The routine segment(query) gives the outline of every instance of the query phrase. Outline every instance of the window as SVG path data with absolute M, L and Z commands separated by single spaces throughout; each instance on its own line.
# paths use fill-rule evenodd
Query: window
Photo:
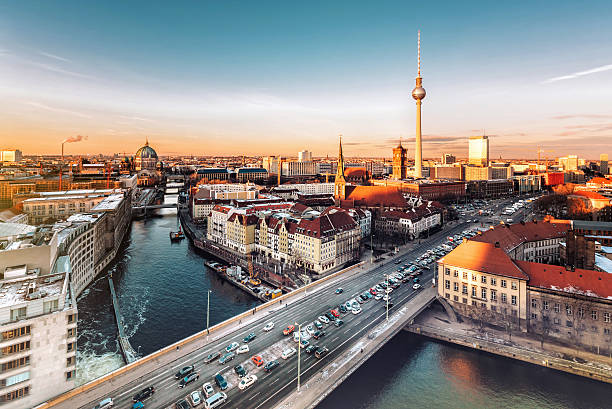
M 462 303 L 467 304 L 467 298 L 462 298 Z
M 472 306 L 476 306 L 479 304 L 475 301 L 472 301 Z
M 507 287 L 507 283 L 506 280 L 502 279 L 500 280 L 500 284 L 502 288 L 506 288 Z
M 25 350 L 29 350 L 30 348 L 30 341 L 26 341 L 24 342 L 23 342 L 4 347 L 1 350 L 1 355 L 7 355 L 20 352 Z
M 472 277 L 472 281 L 477 281 L 477 276 L 476 274 L 472 274 L 471 279 Z
M 591 312 L 591 316 L 592 320 L 597 320 L 598 318 L 597 312 L 596 310 L 592 310 Z
M 76 328 L 69 328 L 67 331 L 67 336 L 68 338 L 75 337 L 76 335 Z
M 557 313 L 560 313 L 560 305 L 559 303 L 555 303 L 554 307 L 554 311 Z
M 604 328 L 603 332 L 604 332 L 605 335 L 610 335 L 610 329 L 608 328 Z
M 494 312 L 496 311 L 496 306 L 494 305 L 491 306 L 491 311 L 495 311 Z
M 459 297 L 456 295 L 454 295 L 453 298 L 453 300 L 457 302 Z
M 58 306 L 58 301 L 56 298 L 55 300 L 47 301 L 46 300 L 43 304 L 43 312 L 45 313 L 49 313 L 53 311 L 57 310 Z
M 459 284 L 456 282 L 454 282 L 453 285 L 453 290 L 457 292 L 459 291 Z
M 456 270 L 454 270 L 454 274 L 453 272 L 454 277 L 458 277 L 459 276 L 459 272 Z
M 531 302 L 531 308 L 533 309 L 537 309 L 537 301 L 534 299 L 532 299 Z
M 449 293 L 445 293 L 445 297 L 448 299 L 450 299 L 450 294 Z
M 490 280 L 490 284 L 493 286 L 497 285 L 496 284 L 497 279 L 492 277 Z
M 450 270 L 449 268 L 445 268 L 445 275 L 450 275 Z
M 481 288 L 481 298 L 486 300 L 487 296 L 487 289 L 485 288 Z
M 16 321 L 20 319 L 24 319 L 26 316 L 26 307 L 21 307 L 23 308 L 11 309 L 11 321 Z
M 487 283 L 487 279 L 486 276 L 482 275 L 484 276 L 481 276 L 481 282 L 485 284 Z
M 554 324 L 559 325 L 560 325 L 560 319 L 558 318 L 554 318 L 553 321 Z
M 531 313 L 531 319 L 536 320 L 537 318 L 537 314 L 533 313 Z
M 76 371 L 74 370 L 66 372 L 66 381 L 74 379 Z
M 15 360 L 6 362 L 1 364 L 1 372 L 3 372 L 17 368 L 24 366 L 29 365 L 30 360 L 30 356 L 26 356 Z
M 511 298 L 511 304 L 513 305 L 517 305 L 517 297 L 516 295 L 512 295 Z
M 463 272 L 463 279 L 467 279 L 468 277 L 468 276 L 467 272 Z
M 507 303 L 507 295 L 505 293 L 501 293 L 501 302 L 503 303 Z
M 608 312 L 604 312 L 603 314 L 604 318 L 604 322 L 609 323 L 610 323 L 611 319 L 610 321 L 610 313 Z
M 75 356 L 72 356 L 67 358 L 66 366 L 71 366 L 75 365 Z
M 490 292 L 490 299 L 491 301 L 495 301 L 497 300 L 496 291 L 496 290 L 491 289 Z
M 28 371 L 22 373 L 11 376 L 5 379 L 0 380 L 0 387 L 6 387 L 11 386 L 30 379 L 30 375 Z
M 570 316 L 572 315 L 572 306 L 568 304 L 566 304 L 566 307 L 565 305 L 567 315 Z
M 67 352 L 70 352 L 74 350 L 75 348 L 75 344 L 77 343 L 73 342 L 69 342 L 71 343 L 67 343 Z
M 5 402 L 10 401 L 21 398 L 29 394 L 29 386 L 25 387 L 14 391 L 12 391 L 6 394 L 0 395 L 0 402 Z
M 75 322 L 76 322 L 77 318 L 77 314 L 72 314 L 68 315 L 68 322 L 69 324 Z
M 512 290 L 516 290 L 518 287 L 517 282 L 513 281 L 512 280 L 511 285 Z
M 572 327 L 573 325 L 572 321 L 567 320 L 566 323 L 566 327 Z
M 468 293 L 468 288 L 466 284 L 463 284 L 462 287 L 462 294 L 463 294 L 467 295 Z
M 445 289 L 450 289 L 450 282 L 449 280 L 445 280 Z
M 30 334 L 30 327 L 31 329 L 30 325 L 18 328 L 11 330 L 5 331 L 0 334 L 0 340 L 4 340 L 16 338 L 28 335 Z
M 544 300 L 543 302 L 542 300 L 542 307 L 544 310 L 548 310 L 549 308 L 549 302 Z
M 472 297 L 477 297 L 477 287 L 473 286 L 472 287 Z

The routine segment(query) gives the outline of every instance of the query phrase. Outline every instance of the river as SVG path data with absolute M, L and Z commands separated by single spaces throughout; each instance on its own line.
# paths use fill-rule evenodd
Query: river
M 606 384 L 492 355 L 429 340 L 403 331 L 387 344 L 319 405 L 317 409 L 364 408 L 609 408 L 612 401 L 612 387 Z M 111 267 L 120 304 L 132 346 L 145 355 L 205 328 L 206 318 L 206 294 L 210 289 L 210 324 L 217 323 L 257 305 L 257 301 L 220 279 L 203 264 L 204 260 L 186 239 L 178 243 L 170 243 L 168 232 L 177 228 L 176 210 L 160 209 L 155 218 L 134 221 L 118 256 Z M 79 324 L 77 359 L 77 382 L 81 384 L 105 374 L 123 365 L 116 337 L 116 332 L 107 280 L 101 276 L 78 298 Z M 176 201 L 176 195 L 167 195 L 166 201 Z

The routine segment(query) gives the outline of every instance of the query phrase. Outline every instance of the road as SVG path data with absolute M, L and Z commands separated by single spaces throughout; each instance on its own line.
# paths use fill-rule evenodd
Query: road
M 218 392 L 213 377 L 220 371 L 228 381 L 229 387 L 226 391 L 228 398 L 224 408 L 263 408 L 272 406 L 297 386 L 297 354 L 286 361 L 279 357 L 286 346 L 298 347 L 291 338 L 282 335 L 282 329 L 291 323 L 308 324 L 324 313 L 384 280 L 384 274 L 396 271 L 398 267 L 389 257 L 384 264 L 375 264 L 374 268 L 348 277 L 332 287 L 327 286 L 293 303 L 271 315 L 270 319 L 263 319 L 237 330 L 182 357 L 171 365 L 159 368 L 138 380 L 122 387 L 109 394 L 114 399 L 116 408 L 130 408 L 134 394 L 145 387 L 152 385 L 156 388 L 155 394 L 144 402 L 146 408 L 167 408 L 196 389 L 201 391 L 202 384 L 209 381 Z M 325 336 L 318 341 L 311 339 L 314 344 L 327 347 L 331 352 L 320 360 L 301 349 L 301 381 L 305 382 L 311 375 L 354 343 L 368 330 L 385 319 L 385 301 L 371 299 L 364 303 L 360 315 L 342 314 L 344 325 L 338 328 L 331 324 L 324 325 Z M 242 345 L 242 339 L 252 331 L 258 336 L 249 343 L 250 353 L 239 355 L 226 365 L 221 365 L 216 361 L 207 365 L 202 361 L 210 352 L 220 351 L 232 342 L 238 342 Z M 444 242 L 446 236 L 456 234 L 470 226 L 462 223 L 436 234 L 419 244 L 413 243 L 413 247 L 404 255 L 399 256 L 405 263 L 413 260 L 421 253 Z M 173 376 L 181 367 L 194 364 L 201 377 L 182 390 Z M 237 387 L 238 379 L 232 368 L 240 362 L 250 374 L 255 374 L 258 378 L 254 385 L 242 392 Z M 392 311 L 397 309 L 415 295 L 412 284 L 404 283 L 390 295 L 395 305 Z M 259 353 L 266 362 L 276 358 L 281 364 L 268 374 L 261 368 L 256 368 L 250 361 L 250 357 Z M 420 277 L 423 285 L 431 284 L 435 263 L 433 263 L 430 270 L 425 270 Z M 270 321 L 274 322 L 275 328 L 269 332 L 262 331 L 263 326 Z M 345 291 L 338 296 L 333 292 L 338 285 Z M 98 402 L 87 402 L 81 408 L 92 408 Z

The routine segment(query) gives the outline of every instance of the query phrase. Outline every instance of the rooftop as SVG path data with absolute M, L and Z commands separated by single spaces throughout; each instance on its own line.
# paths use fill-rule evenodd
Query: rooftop
M 9 280 L 0 281 L 0 308 L 21 304 L 42 298 L 49 298 L 60 295 L 63 289 L 66 273 L 59 273 L 50 275 L 38 276 L 22 277 Z
M 116 209 L 124 198 L 124 194 L 114 194 L 107 197 L 91 209 L 94 211 L 105 211 L 112 210 Z

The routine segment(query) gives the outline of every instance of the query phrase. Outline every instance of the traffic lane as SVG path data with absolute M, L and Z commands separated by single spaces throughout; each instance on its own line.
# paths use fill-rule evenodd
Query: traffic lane
M 174 374 L 179 368 L 188 364 L 197 357 L 201 358 L 194 363 L 202 364 L 206 355 L 214 350 L 221 350 L 224 343 L 228 343 L 237 338 L 241 340 L 242 337 L 252 331 L 256 331 L 258 326 L 263 326 L 269 319 L 263 318 L 243 329 L 241 333 L 233 333 L 225 336 L 206 347 L 205 352 L 199 349 L 180 359 L 182 362 L 176 364 L 170 369 L 166 369 L 150 372 L 154 376 L 142 381 L 135 381 L 134 384 L 121 389 L 128 389 L 120 392 L 119 396 L 124 398 L 119 400 L 127 402 L 131 401 L 131 392 L 135 393 L 157 378 L 166 377 L 170 379 L 170 383 L 175 382 L 174 378 Z M 347 286 L 348 284 L 350 290 L 360 290 L 359 285 L 363 285 L 362 274 L 369 275 L 373 272 L 365 272 L 348 278 L 342 285 Z M 281 317 L 273 316 L 275 321 L 287 317 L 282 317 L 284 315 L 296 315 L 295 306 L 291 304 L 285 313 L 280 313 Z M 304 303 L 303 309 L 310 309 L 309 305 L 314 301 L 311 297 L 307 297 L 293 303 L 299 305 Z M 427 247 L 434 245 L 431 240 L 414 247 L 408 254 L 414 253 Z M 390 272 L 393 268 L 393 264 L 388 262 L 383 265 L 377 267 L 374 271 L 385 272 Z M 316 298 L 330 296 L 324 291 L 313 293 Z M 214 376 L 217 372 L 214 369 L 200 374 L 200 377 L 208 375 Z M 259 342 L 263 348 L 270 340 L 263 340 L 261 336 Z M 367 284 L 371 286 L 379 281 L 375 278 Z M 460 229 L 462 225 L 457 225 L 451 231 Z M 432 240 L 436 237 L 432 235 Z M 277 330 L 278 326 L 272 331 Z

